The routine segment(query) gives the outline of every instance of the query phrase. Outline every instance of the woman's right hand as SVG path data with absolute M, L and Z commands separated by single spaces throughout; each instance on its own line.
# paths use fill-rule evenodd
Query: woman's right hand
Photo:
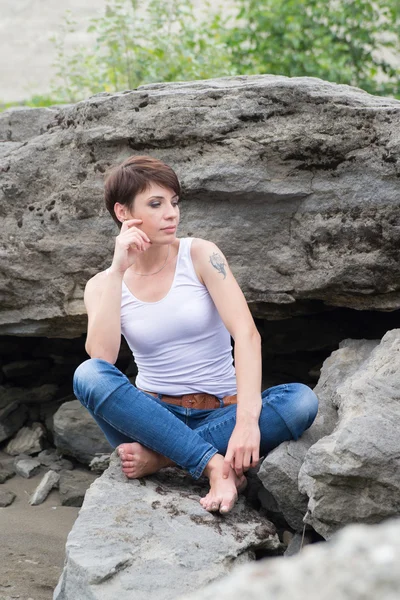
M 111 267 L 111 270 L 123 273 L 135 262 L 137 255 L 147 250 L 152 245 L 148 236 L 136 226 L 142 223 L 142 219 L 130 219 L 123 222 L 120 233 L 116 238 L 114 255 Z

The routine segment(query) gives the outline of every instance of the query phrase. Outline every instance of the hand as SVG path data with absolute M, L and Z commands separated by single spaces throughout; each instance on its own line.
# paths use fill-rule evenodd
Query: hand
M 237 476 L 240 477 L 251 467 L 256 467 L 259 461 L 260 433 L 258 422 L 253 422 L 247 424 L 237 423 L 233 431 L 229 441 L 227 450 L 224 461 L 223 470 L 223 477 L 227 478 L 231 467 L 235 471 Z
M 116 238 L 114 255 L 111 270 L 117 271 L 123 273 L 134 263 L 137 255 L 147 250 L 152 245 L 148 236 L 136 226 L 142 223 L 142 219 L 131 219 L 123 222 L 120 233 Z

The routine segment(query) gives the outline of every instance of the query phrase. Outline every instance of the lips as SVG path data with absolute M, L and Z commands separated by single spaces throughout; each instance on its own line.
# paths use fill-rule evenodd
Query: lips
M 176 226 L 172 226 L 171 227 L 163 228 L 162 230 L 167 232 L 171 232 L 170 233 L 175 231 L 176 230 Z

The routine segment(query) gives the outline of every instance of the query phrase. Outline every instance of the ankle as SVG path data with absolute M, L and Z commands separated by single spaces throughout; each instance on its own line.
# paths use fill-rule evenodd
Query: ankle
M 210 460 L 207 464 L 204 470 L 204 474 L 210 479 L 211 477 L 220 476 L 222 477 L 222 471 L 224 460 L 223 456 L 219 454 L 215 454 Z

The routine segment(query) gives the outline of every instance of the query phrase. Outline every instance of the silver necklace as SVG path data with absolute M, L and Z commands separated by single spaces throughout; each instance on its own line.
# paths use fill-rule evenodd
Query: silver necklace
M 166 265 L 169 255 L 170 249 L 170 245 L 168 245 L 168 250 L 166 258 L 164 263 L 160 269 L 155 272 L 146 274 L 138 273 L 134 271 L 132 272 L 135 274 L 141 276 L 149 276 L 154 275 L 160 272 Z

